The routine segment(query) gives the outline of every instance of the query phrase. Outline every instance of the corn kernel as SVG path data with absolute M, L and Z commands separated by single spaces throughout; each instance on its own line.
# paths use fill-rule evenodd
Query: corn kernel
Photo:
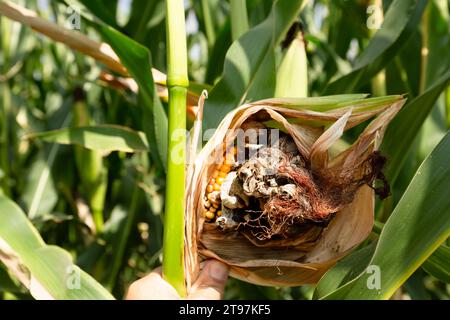
M 219 176 L 216 180 L 216 182 L 217 184 L 222 185 L 224 181 L 224 178 L 220 177 Z
M 218 183 L 214 183 L 213 188 L 214 191 L 220 191 L 220 187 L 221 187 Z
M 207 208 L 211 207 L 211 203 L 209 200 L 205 202 L 205 207 Z
M 209 183 L 209 184 L 214 185 L 216 183 L 216 179 L 214 178 L 212 178 Z
M 227 173 L 231 171 L 231 166 L 228 164 L 223 164 L 220 169 L 221 172 L 223 172 Z
M 212 206 L 217 209 L 219 208 L 219 203 L 213 203 Z
M 219 178 L 225 178 L 227 175 L 227 173 L 225 172 L 220 171 L 219 174 Z
M 212 174 L 213 179 L 214 178 L 217 178 L 219 175 L 219 170 L 214 170 Z
M 217 210 L 217 208 L 211 207 L 210 209 L 209 207 L 209 212 L 215 213 Z
M 213 185 L 209 184 L 206 189 L 207 193 L 211 193 L 214 189 Z
M 222 211 L 217 211 L 217 216 L 220 216 L 218 217 L 222 216 Z
M 208 211 L 205 213 L 205 217 L 210 220 L 214 219 L 215 215 L 213 212 L 209 211 Z

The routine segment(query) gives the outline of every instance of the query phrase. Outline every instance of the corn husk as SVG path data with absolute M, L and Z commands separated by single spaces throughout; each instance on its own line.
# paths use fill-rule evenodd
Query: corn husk
M 240 128 L 250 116 L 263 112 L 268 116 L 267 122 L 278 126 L 292 137 L 300 153 L 310 159 L 311 167 L 317 170 L 321 169 L 350 171 L 357 167 L 371 153 L 379 148 L 387 125 L 404 104 L 405 100 L 402 96 L 396 96 L 374 105 L 369 103 L 370 99 L 357 99 L 353 101 L 346 101 L 343 106 L 320 112 L 317 106 L 315 98 L 289 99 L 270 99 L 247 104 L 236 108 L 225 117 L 211 138 L 188 168 L 188 181 L 186 197 L 186 247 L 185 258 L 188 288 L 196 278 L 199 270 L 199 263 L 204 259 L 215 258 L 229 265 L 231 276 L 254 284 L 274 286 L 293 286 L 316 283 L 325 272 L 366 238 L 372 229 L 374 218 L 374 190 L 366 185 L 359 188 L 352 202 L 337 213 L 319 234 L 302 235 L 301 244 L 283 248 L 266 246 L 257 246 L 238 231 L 225 233 L 213 224 L 206 224 L 203 214 L 202 198 L 213 169 L 211 161 L 221 157 L 223 153 L 217 152 L 224 141 L 233 141 L 236 135 L 236 129 Z M 335 157 L 331 156 L 333 146 L 341 137 L 343 132 L 369 119 L 373 119 L 352 145 L 344 150 L 340 150 Z M 328 99 L 332 100 L 336 97 L 324 97 L 322 101 Z

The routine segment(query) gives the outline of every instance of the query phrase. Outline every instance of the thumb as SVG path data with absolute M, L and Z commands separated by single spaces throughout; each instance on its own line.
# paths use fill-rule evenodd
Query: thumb
M 229 271 L 227 265 L 219 261 L 214 260 L 207 261 L 198 278 L 194 284 L 189 294 L 188 299 L 207 300 L 218 300 L 222 298 Z

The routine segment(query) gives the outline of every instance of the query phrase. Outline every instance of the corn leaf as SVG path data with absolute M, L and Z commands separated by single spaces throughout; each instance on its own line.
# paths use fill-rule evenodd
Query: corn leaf
M 18 292 L 20 291 L 18 286 L 17 286 L 11 278 L 7 271 L 2 268 L 2 266 L 0 266 L 0 292 L 6 292 L 4 291 L 14 292 Z
M 405 161 L 412 144 L 420 129 L 442 91 L 446 88 L 450 80 L 450 71 L 448 71 L 421 95 L 413 100 L 402 109 L 387 129 L 381 150 L 388 156 L 389 160 L 386 174 L 390 183 L 394 183 Z
M 212 84 L 219 77 L 223 70 L 223 67 L 226 56 L 227 51 L 231 43 L 231 23 L 230 18 L 228 18 L 221 29 L 217 33 L 216 39 L 209 55 L 208 63 L 205 76 L 205 82 Z
M 122 126 L 114 125 L 99 125 L 97 126 L 73 127 L 33 134 L 26 137 L 29 138 L 38 138 L 45 141 L 62 144 L 80 145 L 81 146 L 91 150 L 106 152 L 116 151 L 131 152 L 148 151 L 148 144 L 145 136 L 142 132 L 138 132 Z
M 118 0 L 99 0 L 95 1 L 85 0 L 59 0 L 68 4 L 72 6 L 76 6 L 80 7 L 81 5 L 86 7 L 90 11 L 97 17 L 109 25 L 115 28 L 119 27 L 116 20 L 116 14 L 118 7 Z
M 18 259 L 21 267 L 14 270 L 27 287 L 34 298 L 39 299 L 113 299 L 112 295 L 90 276 L 73 264 L 72 258 L 68 252 L 59 247 L 46 245 L 38 232 L 28 220 L 25 215 L 15 203 L 4 196 L 0 196 L 0 239 L 0 259 L 7 264 L 13 260 Z M 24 267 L 27 272 L 22 272 Z
M 450 134 L 448 133 L 441 142 L 421 165 L 402 198 L 383 228 L 376 248 L 369 265 L 379 268 L 381 284 L 379 288 L 369 289 L 368 283 L 374 275 L 368 272 L 363 272 L 354 279 L 330 293 L 322 297 L 322 299 L 388 299 L 439 246 L 446 239 L 450 236 L 450 199 L 446 192 L 450 187 L 450 141 Z
M 312 111 L 324 112 L 347 107 L 353 107 L 355 112 L 360 112 L 374 110 L 384 107 L 395 102 L 403 99 L 403 96 L 399 95 L 386 96 L 384 97 L 364 98 L 368 95 L 362 94 L 345 94 L 343 95 L 335 95 L 318 97 L 304 98 L 277 98 L 264 100 L 255 104 L 262 104 L 269 102 L 274 105 L 281 105 L 287 108 L 298 109 L 306 109 Z
M 376 242 L 373 242 L 369 245 L 357 250 L 340 261 L 321 278 L 313 294 L 313 299 L 319 299 L 336 290 L 356 277 L 364 271 L 369 264 L 376 247 Z
M 426 272 L 440 280 L 446 283 L 450 283 L 450 247 L 445 245 L 441 245 L 428 259 L 422 266 L 422 267 Z
M 272 97 L 275 91 L 275 47 L 280 43 L 288 29 L 295 20 L 303 4 L 303 0 L 278 0 L 274 2 L 270 16 L 260 24 L 243 35 L 232 44 L 226 55 L 223 73 L 221 78 L 210 93 L 209 98 L 205 103 L 204 126 L 208 128 L 214 128 L 229 111 L 247 101 Z
M 99 30 L 105 39 L 111 46 L 129 72 L 139 85 L 140 95 L 142 99 L 143 123 L 143 128 L 149 142 L 151 154 L 155 161 L 159 164 L 161 168 L 166 168 L 168 140 L 167 134 L 168 130 L 168 121 L 167 116 L 156 93 L 155 84 L 154 85 L 151 69 L 151 58 L 150 51 L 145 47 L 111 27 L 103 26 Z
M 34 219 L 52 211 L 58 201 L 58 197 L 51 171 L 55 161 L 59 146 L 57 145 L 53 145 L 38 154 L 27 175 L 26 186 L 21 199 L 27 210 L 29 219 Z
M 416 29 L 419 23 L 427 2 L 426 0 L 396 0 L 391 3 L 385 16 L 383 23 L 361 55 L 357 58 L 354 68 L 352 72 L 330 83 L 324 90 L 324 94 L 343 93 L 349 93 L 358 89 L 367 82 L 388 64 L 388 63 L 398 52 Z

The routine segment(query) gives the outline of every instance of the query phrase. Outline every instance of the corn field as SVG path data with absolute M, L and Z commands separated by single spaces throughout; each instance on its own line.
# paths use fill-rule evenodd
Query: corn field
M 228 265 L 231 272 L 223 299 L 259 299 L 282 300 L 349 299 L 450 300 L 450 3 L 445 0 L 110 0 L 6 0 L 0 4 L 0 299 L 123 299 L 130 284 L 162 265 L 163 277 L 184 297 L 197 277 L 200 261 L 215 257 Z M 238 131 L 247 128 L 278 133 L 282 146 L 274 150 L 282 157 L 273 164 L 260 157 L 268 148 L 244 139 L 240 149 Z M 255 171 L 276 168 L 269 178 L 260 178 Z

